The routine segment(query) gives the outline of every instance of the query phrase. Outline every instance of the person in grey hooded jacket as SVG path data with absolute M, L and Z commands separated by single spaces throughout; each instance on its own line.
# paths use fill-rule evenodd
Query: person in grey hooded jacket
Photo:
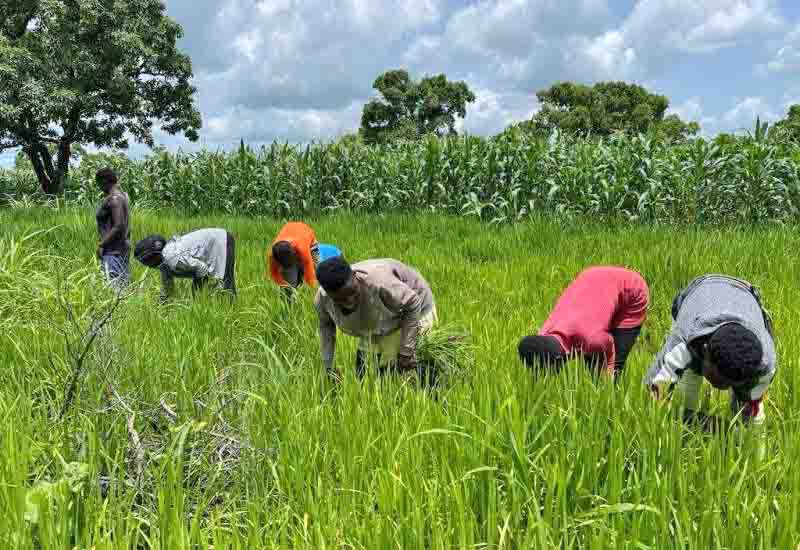
M 730 390 L 732 412 L 750 424 L 762 424 L 766 416 L 762 402 L 765 394 L 776 373 L 777 359 L 770 316 L 763 306 L 757 289 L 748 282 L 728 276 L 712 274 L 697 278 L 676 296 L 672 308 L 673 325 L 665 343 L 645 377 L 644 382 L 658 398 L 677 386 L 684 399 L 684 420 L 699 421 L 708 427 L 711 419 L 698 411 L 701 385 L 704 378 L 716 389 Z
M 211 280 L 217 281 L 233 300 L 236 294 L 235 273 L 235 241 L 233 236 L 224 229 L 209 228 L 174 237 L 168 241 L 161 235 L 150 235 L 136 244 L 134 254 L 138 261 L 147 267 L 158 268 L 161 274 L 161 303 L 167 302 L 174 293 L 174 278 L 191 278 L 193 295 Z

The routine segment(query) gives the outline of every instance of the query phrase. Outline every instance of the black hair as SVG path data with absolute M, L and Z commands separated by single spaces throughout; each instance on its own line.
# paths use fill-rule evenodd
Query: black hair
M 296 257 L 296 254 L 294 248 L 290 242 L 286 241 L 278 241 L 272 247 L 272 257 L 282 266 L 287 267 L 291 260 Z
M 543 367 L 555 370 L 559 370 L 566 360 L 566 354 L 557 340 L 551 336 L 538 336 L 527 336 L 520 341 L 518 348 L 519 355 L 526 367 L 531 368 Z
M 117 176 L 114 170 L 108 167 L 105 167 L 97 170 L 95 178 L 98 184 L 102 184 L 104 186 L 111 186 L 117 184 L 118 180 Z
M 762 368 L 761 364 L 763 355 L 763 349 L 760 341 L 754 333 L 739 323 L 730 323 L 722 326 L 713 333 L 708 340 L 707 347 L 711 361 L 717 366 L 722 374 L 733 381 L 745 381 L 757 378 L 761 372 Z
M 348 262 L 342 257 L 334 257 L 321 262 L 316 269 L 317 280 L 324 290 L 329 291 L 334 291 L 338 290 L 347 284 L 352 275 L 352 269 Z
M 166 239 L 160 235 L 157 234 L 148 236 L 137 242 L 134 248 L 134 257 L 141 263 L 149 267 L 158 267 L 161 263 L 163 259 L 162 255 L 162 251 L 166 243 Z

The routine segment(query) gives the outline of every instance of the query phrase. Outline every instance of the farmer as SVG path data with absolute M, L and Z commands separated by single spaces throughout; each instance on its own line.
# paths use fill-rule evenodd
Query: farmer
M 315 268 L 320 262 L 333 257 L 342 256 L 341 252 L 337 247 L 327 244 L 319 244 L 312 228 L 302 222 L 289 222 L 283 226 L 274 241 L 268 255 L 268 268 L 272 280 L 282 288 L 287 299 L 291 299 L 294 295 L 294 291 L 300 287 L 304 280 L 310 286 L 316 286 Z
M 747 424 L 762 424 L 765 418 L 762 400 L 776 372 L 777 361 L 770 317 L 762 305 L 758 290 L 748 282 L 724 275 L 705 275 L 694 280 L 675 297 L 672 307 L 673 324 L 665 343 L 645 377 L 644 381 L 656 398 L 662 397 L 676 385 L 683 398 L 685 422 L 698 422 L 706 428 L 713 429 L 717 427 L 716 420 L 698 412 L 701 382 L 705 378 L 715 389 L 730 389 L 732 413 L 739 414 Z
M 335 380 L 340 379 L 339 371 L 334 368 L 337 327 L 347 334 L 359 338 L 355 373 L 362 379 L 366 371 L 366 353 L 376 353 L 381 375 L 390 370 L 403 372 L 417 370 L 416 351 L 418 337 L 431 328 L 437 319 L 437 310 L 430 286 L 417 271 L 394 259 L 382 259 L 368 260 L 351 265 L 340 255 L 320 263 L 316 274 L 321 287 L 316 294 L 315 303 L 319 318 L 319 330 L 322 361 L 327 373 Z
M 649 289 L 643 277 L 637 272 L 618 267 L 591 267 L 581 272 L 562 294 L 538 335 L 522 338 L 517 351 L 527 367 L 546 367 L 558 370 L 571 355 L 580 353 L 594 365 L 598 365 L 605 371 L 616 378 L 621 374 L 628 356 L 640 332 L 649 304 Z
M 135 256 L 144 266 L 161 269 L 161 302 L 166 302 L 172 295 L 174 288 L 174 278 L 191 278 L 193 294 L 205 286 L 210 278 L 215 279 L 217 284 L 221 283 L 224 290 L 230 293 L 231 299 L 236 296 L 235 273 L 235 241 L 233 236 L 223 229 L 214 228 L 197 230 L 182 236 L 175 236 L 168 242 L 162 235 L 151 235 L 136 243 Z
M 103 168 L 96 172 L 96 182 L 104 196 L 99 205 L 96 212 L 96 224 L 99 238 L 96 251 L 102 270 L 110 284 L 117 289 L 123 289 L 129 282 L 129 259 L 131 246 L 130 239 L 130 227 L 129 223 L 130 209 L 128 196 L 120 187 L 116 173 L 111 168 Z

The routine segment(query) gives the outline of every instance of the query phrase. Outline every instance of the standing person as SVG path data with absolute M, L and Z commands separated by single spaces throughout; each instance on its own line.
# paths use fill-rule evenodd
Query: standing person
M 341 251 L 333 245 L 327 244 L 319 244 L 312 228 L 301 222 L 289 222 L 282 227 L 274 241 L 268 253 L 268 269 L 272 280 L 282 288 L 288 300 L 295 295 L 293 291 L 299 288 L 304 281 L 311 287 L 316 285 L 315 269 L 319 263 L 333 257 L 342 256 Z
M 550 315 L 537 335 L 522 338 L 517 351 L 527 367 L 544 366 L 559 369 L 571 354 L 581 353 L 588 359 L 603 366 L 604 370 L 615 377 L 619 376 L 644 323 L 649 303 L 649 289 L 643 277 L 638 272 L 618 267 L 591 267 L 581 272 L 561 295 Z
M 762 400 L 776 372 L 777 359 L 770 317 L 763 307 L 758 290 L 748 282 L 724 275 L 712 274 L 698 277 L 675 297 L 672 307 L 673 324 L 665 343 L 645 377 L 644 382 L 656 398 L 662 397 L 676 385 L 683 398 L 685 422 L 699 421 L 706 428 L 716 428 L 717 421 L 699 412 L 700 390 L 703 378 L 718 390 L 730 390 L 732 413 L 740 414 L 745 423 L 760 424 L 764 422 L 765 416 Z
M 374 259 L 349 265 L 343 257 L 335 257 L 318 264 L 317 277 L 321 287 L 316 294 L 315 303 L 319 319 L 320 350 L 323 364 L 329 376 L 339 379 L 339 372 L 334 366 L 337 328 L 349 335 L 359 338 L 355 373 L 362 379 L 366 371 L 368 353 L 377 353 L 381 375 L 388 370 L 409 371 L 417 369 L 416 350 L 419 336 L 431 328 L 437 319 L 436 304 L 429 284 L 416 270 L 394 259 Z
M 99 238 L 96 251 L 97 257 L 100 261 L 102 270 L 110 284 L 116 288 L 121 289 L 127 285 L 129 280 L 129 261 L 131 245 L 130 240 L 130 205 L 128 196 L 119 185 L 116 173 L 111 168 L 104 168 L 96 171 L 96 182 L 104 196 L 99 205 L 96 212 L 96 223 Z
M 166 302 L 172 296 L 174 289 L 174 278 L 191 278 L 193 294 L 205 286 L 210 277 L 222 285 L 223 290 L 229 292 L 232 301 L 236 294 L 235 275 L 235 241 L 233 236 L 224 229 L 214 228 L 198 230 L 181 236 L 175 236 L 168 241 L 160 235 L 151 235 L 136 243 L 135 256 L 144 266 L 161 269 L 161 301 Z

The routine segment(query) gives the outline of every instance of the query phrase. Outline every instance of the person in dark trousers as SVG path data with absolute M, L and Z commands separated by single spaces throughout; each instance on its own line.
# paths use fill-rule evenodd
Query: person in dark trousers
M 694 280 L 674 298 L 672 309 L 673 324 L 663 347 L 643 380 L 655 398 L 662 398 L 670 394 L 676 387 L 683 400 L 685 423 L 697 423 L 711 431 L 716 431 L 722 425 L 718 420 L 699 412 L 700 390 L 704 378 L 716 389 L 730 391 L 731 411 L 749 425 L 761 425 L 765 420 L 763 398 L 776 373 L 777 359 L 771 319 L 763 305 L 758 290 L 748 282 L 726 275 L 711 274 L 702 276 Z
M 130 266 L 129 262 L 131 246 L 130 239 L 130 204 L 128 195 L 120 187 L 116 173 L 111 168 L 104 168 L 96 171 L 96 181 L 104 196 L 99 205 L 96 212 L 96 225 L 99 239 L 96 250 L 96 255 L 100 263 L 102 270 L 110 284 L 115 288 L 121 289 L 128 285 Z
M 223 229 L 214 228 L 197 230 L 182 236 L 176 236 L 168 241 L 160 235 L 151 235 L 136 243 L 135 256 L 144 266 L 161 269 L 161 302 L 167 302 L 174 292 L 174 278 L 191 278 L 193 294 L 205 286 L 209 279 L 214 279 L 233 299 L 236 295 L 235 274 L 235 241 L 233 236 Z
M 416 371 L 421 376 L 416 355 L 418 338 L 432 328 L 437 321 L 436 305 L 430 285 L 416 270 L 394 259 L 379 259 L 363 261 L 350 265 L 341 255 L 319 263 L 316 276 L 321 287 L 316 294 L 315 305 L 318 314 L 321 357 L 326 372 L 334 381 L 342 378 L 334 365 L 337 329 L 359 339 L 355 373 L 361 379 L 366 373 L 368 353 L 376 355 L 380 373 Z
M 628 356 L 639 334 L 646 317 L 649 303 L 649 289 L 643 277 L 638 272 L 618 267 L 591 267 L 581 272 L 561 295 L 550 315 L 537 335 L 524 337 L 519 344 L 518 352 L 525 365 L 531 368 L 551 368 L 558 371 L 572 354 L 581 354 L 593 365 L 599 365 L 603 371 L 617 378 L 623 370 Z

